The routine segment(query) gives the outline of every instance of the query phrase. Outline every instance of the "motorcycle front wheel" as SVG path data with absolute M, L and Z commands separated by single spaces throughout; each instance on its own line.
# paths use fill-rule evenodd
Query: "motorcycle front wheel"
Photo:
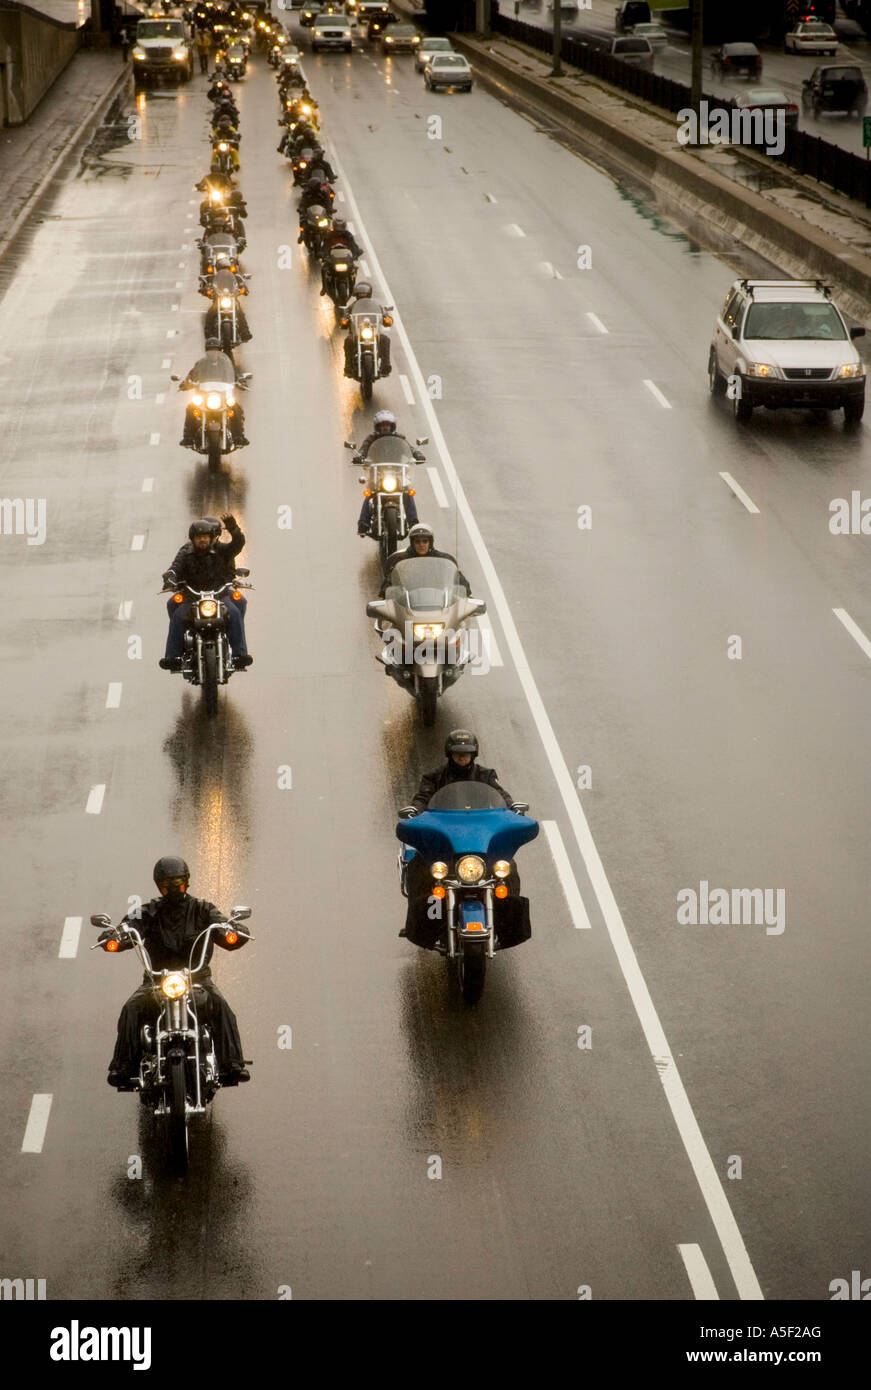
M 169 1130 L 169 1149 L 172 1168 L 179 1173 L 186 1173 L 188 1165 L 188 1136 L 186 1110 L 185 1058 L 183 1054 L 173 1058 L 171 1068 L 170 1113 L 168 1118 Z
M 208 645 L 203 652 L 203 677 L 202 696 L 204 708 L 208 718 L 216 717 L 218 710 L 217 654 L 214 645 Z
M 361 395 L 364 402 L 370 401 L 372 396 L 374 375 L 372 362 L 370 356 L 366 356 L 362 358 L 361 369 L 361 376 L 360 380 L 361 388 Z
M 468 1004 L 476 1004 L 480 999 L 483 992 L 485 981 L 487 957 L 484 943 L 463 943 L 458 958 L 458 976 L 463 1000 Z
M 220 434 L 209 435 L 208 442 L 208 466 L 211 471 L 219 471 L 221 464 L 221 456 L 222 458 Z

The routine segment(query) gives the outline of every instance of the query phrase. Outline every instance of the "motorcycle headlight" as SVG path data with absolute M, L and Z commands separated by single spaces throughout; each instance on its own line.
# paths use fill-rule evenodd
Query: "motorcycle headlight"
M 192 398 L 193 404 L 200 407 L 203 403 L 203 397 L 200 393 L 195 393 Z
M 464 883 L 469 884 L 478 882 L 484 875 L 485 869 L 484 861 L 480 857 L 473 855 L 466 855 L 459 860 L 457 866 L 457 876 Z
M 361 331 L 361 338 L 365 341 L 371 341 L 373 338 L 373 331 L 370 325 L 366 324 Z
M 442 636 L 445 629 L 445 623 L 417 623 L 413 625 L 413 636 L 415 640 L 421 640 L 434 639 Z
M 235 404 L 235 396 L 228 395 L 226 399 L 226 403 L 228 407 L 233 407 Z
M 864 375 L 864 366 L 860 363 L 844 364 L 838 368 L 836 373 L 839 378 L 857 378 Z
M 325 218 L 320 218 L 317 223 L 317 226 L 321 228 L 327 227 L 329 224 L 329 219 Z
M 348 267 L 347 263 L 336 263 L 334 266 L 335 271 L 339 272 L 343 272 L 347 271 Z
M 381 487 L 384 492 L 394 492 L 397 487 L 397 478 L 393 475 L 384 475 L 381 480 Z
M 177 999 L 182 997 L 187 993 L 188 987 L 187 982 L 184 976 L 177 973 L 173 973 L 164 977 L 161 984 L 162 993 L 168 998 L 173 999 Z
M 231 296 L 222 296 L 220 300 L 220 304 L 221 308 L 226 309 L 230 309 L 232 302 Z
M 222 398 L 220 394 L 212 391 L 207 397 L 206 402 L 208 409 L 212 410 L 216 410 L 220 408 L 222 404 Z
M 226 142 L 220 142 L 218 145 L 219 152 L 226 152 L 230 148 Z
M 432 876 L 436 879 L 442 879 L 447 876 L 448 868 L 447 864 L 441 861 L 437 861 L 431 865 Z
M 501 860 L 495 862 L 493 868 L 493 872 L 496 877 L 503 878 L 507 877 L 510 873 L 510 863 L 507 861 Z
M 209 619 L 213 618 L 217 615 L 218 607 L 217 601 L 210 599 L 199 601 L 198 608 L 199 616 L 204 619 Z

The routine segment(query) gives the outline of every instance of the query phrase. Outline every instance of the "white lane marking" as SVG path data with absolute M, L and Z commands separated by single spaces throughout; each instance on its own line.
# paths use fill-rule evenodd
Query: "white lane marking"
M 360 264 L 360 268 L 364 276 L 368 279 L 371 275 L 371 271 L 366 260 L 361 258 Z
M 653 381 L 649 379 L 644 379 L 643 383 L 663 408 L 668 409 L 672 409 L 671 405 L 663 394 Z
M 539 263 L 539 269 L 552 278 L 561 280 L 563 278 L 560 273 L 551 262 L 547 261 Z
M 478 628 L 481 633 L 485 660 L 484 664 L 493 667 L 502 667 L 504 662 L 497 643 L 493 629 L 488 616 L 482 615 L 476 619 Z
M 144 549 L 145 538 L 145 534 L 137 534 L 132 537 L 131 546 L 131 551 L 140 551 Z
M 153 491 L 154 481 L 154 477 L 148 477 L 143 480 L 141 491 L 144 493 L 148 493 Z
M 183 288 L 183 281 L 177 281 L 179 282 L 175 282 L 175 286 L 174 287 L 178 290 Z
M 678 1249 L 683 1259 L 688 1277 L 696 1300 L 708 1301 L 719 1300 L 717 1289 L 699 1244 L 678 1244 Z
M 191 206 L 195 206 L 196 204 L 196 199 L 190 199 L 189 201 L 189 205 Z
M 449 506 L 449 502 L 443 486 L 437 469 L 433 466 L 427 466 L 427 471 L 435 496 L 438 505 L 446 510 Z
M 750 513 L 759 514 L 760 510 L 752 501 L 749 496 L 734 479 L 730 473 L 721 471 L 719 475 L 724 481 L 734 494 L 742 503 Z
M 682 1082 L 629 937 L 569 771 L 527 659 L 503 587 L 464 492 L 401 316 L 394 311 L 394 322 L 456 502 L 481 565 L 512 654 L 519 679 L 565 807 L 622 972 L 670 1108 L 741 1299 L 759 1300 L 764 1297 L 718 1172 L 709 1153 Z M 370 239 L 361 224 L 361 238 L 369 245 L 369 255 L 388 302 L 396 303 Z M 333 160 L 358 221 L 360 214 L 341 162 L 333 147 Z
M 557 821 L 542 821 L 557 872 L 575 928 L 580 929 L 591 929 L 591 923 L 572 869 Z
M 22 1153 L 42 1153 L 53 1096 L 53 1094 L 34 1094 L 31 1105 L 21 1149 Z
M 337 190 L 337 196 L 338 200 L 344 202 L 345 200 L 345 195 L 341 190 Z
M 122 601 L 119 607 L 117 618 L 120 620 L 125 621 L 130 619 L 132 615 L 132 601 Z
M 186 263 L 187 262 L 183 261 L 178 263 L 178 268 L 184 268 Z
M 108 688 L 105 708 L 109 709 L 115 709 L 120 707 L 122 690 L 122 682 L 110 682 Z
M 171 306 L 171 312 L 178 312 L 180 307 L 179 303 L 173 303 Z
M 86 813 L 96 815 L 101 813 L 106 788 L 105 784 L 97 784 L 91 787 L 86 805 Z
M 166 393 L 156 393 L 155 398 L 155 404 L 161 405 L 165 402 L 166 398 Z
M 607 335 L 609 331 L 595 313 L 587 312 L 586 316 L 599 333 Z
M 171 366 L 172 360 L 171 358 L 163 358 L 161 365 L 163 369 L 167 369 Z
M 63 930 L 58 953 L 58 958 L 67 959 L 76 958 L 82 924 L 82 916 L 70 916 L 65 918 Z
M 172 338 L 179 335 L 179 330 L 172 329 L 167 331 L 166 338 Z
M 833 608 L 833 612 L 867 657 L 871 658 L 871 643 L 849 614 L 843 608 Z
M 526 234 L 518 224 L 508 224 L 506 230 L 513 235 L 520 238 L 525 238 Z
M 486 191 L 485 196 L 486 200 L 492 204 L 497 204 L 497 199 L 490 193 Z
M 150 445 L 155 446 L 159 444 L 160 440 L 160 432 L 151 432 L 149 441 Z
M 407 376 L 400 373 L 399 381 L 408 404 L 415 405 L 415 400 L 413 392 Z

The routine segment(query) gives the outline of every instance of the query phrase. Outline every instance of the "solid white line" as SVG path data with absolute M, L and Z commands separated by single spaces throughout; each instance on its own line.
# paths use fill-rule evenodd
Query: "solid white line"
M 137 534 L 132 537 L 131 546 L 131 551 L 140 551 L 144 549 L 145 538 L 144 534 Z
M 101 813 L 106 788 L 105 784 L 95 784 L 90 790 L 85 810 L 87 814 L 92 814 L 96 815 Z
M 413 392 L 407 376 L 400 373 L 399 381 L 408 404 L 415 405 L 415 400 Z
M 153 492 L 154 481 L 154 477 L 150 477 L 143 479 L 141 492 L 145 493 Z
M 664 409 L 672 409 L 671 405 L 660 390 L 651 379 L 644 379 L 643 383 Z
M 516 236 L 521 238 L 525 238 L 526 234 L 518 224 L 509 224 L 507 229 Z
M 150 439 L 149 441 L 150 445 L 155 446 L 159 444 L 160 440 L 160 432 L 152 432 L 150 435 Z
M 132 601 L 122 601 L 119 607 L 117 618 L 122 621 L 129 620 L 132 615 Z
M 504 664 L 489 617 L 481 614 L 476 620 L 478 627 L 482 634 L 484 651 L 487 663 L 492 667 L 500 667 Z
M 749 496 L 734 479 L 730 473 L 721 471 L 719 475 L 751 514 L 759 514 L 760 510 L 752 501 Z
M 363 258 L 360 262 L 360 268 L 365 278 L 371 278 L 371 271 L 366 260 Z
M 427 471 L 435 496 L 437 504 L 442 508 L 449 508 L 449 502 L 443 487 L 440 476 L 437 469 L 433 466 L 427 466 Z
M 58 954 L 59 958 L 68 959 L 75 958 L 77 953 L 83 917 L 71 916 L 65 918 L 63 930 Z
M 591 312 L 587 312 L 586 316 L 597 330 L 599 333 L 608 335 L 609 331 L 600 320 L 597 315 Z
M 682 1257 L 694 1296 L 697 1300 L 708 1301 L 719 1300 L 717 1289 L 699 1244 L 678 1244 L 678 1249 Z
M 631 943 L 568 768 L 530 668 L 502 585 L 468 502 L 426 388 L 424 379 L 401 316 L 394 311 L 394 322 L 447 477 L 480 563 L 517 669 L 517 673 L 559 790 L 618 960 L 676 1124 L 708 1210 L 714 1224 L 741 1299 L 762 1299 L 763 1295 L 719 1175 L 709 1153 L 684 1088 Z M 359 215 L 341 160 L 335 153 L 333 161 L 361 227 L 361 238 L 369 247 L 369 256 L 388 301 L 396 303 Z
M 21 1148 L 21 1152 L 32 1153 L 41 1153 L 42 1151 L 53 1098 L 52 1094 L 34 1094 L 31 1104 L 24 1137 Z
M 591 923 L 581 896 L 577 882 L 573 873 L 558 824 L 554 821 L 543 821 L 542 823 L 563 891 L 575 928 L 580 929 L 591 929 Z
M 871 643 L 855 622 L 845 610 L 840 608 L 833 608 L 833 612 L 867 657 L 871 658 Z
M 110 682 L 108 688 L 105 708 L 110 709 L 120 708 L 122 687 L 122 682 Z

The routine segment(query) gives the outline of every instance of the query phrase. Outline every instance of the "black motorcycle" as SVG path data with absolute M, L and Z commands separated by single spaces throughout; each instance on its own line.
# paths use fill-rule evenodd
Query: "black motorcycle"
M 185 584 L 175 588 L 174 602 L 188 604 L 185 620 L 183 665 L 181 671 L 184 680 L 202 689 L 202 701 L 207 717 L 214 718 L 218 711 L 218 686 L 226 684 L 235 670 L 229 644 L 225 603 L 221 603 L 221 595 L 229 591 L 232 598 L 241 599 L 241 589 L 253 589 L 252 584 L 241 582 L 251 572 L 242 567 L 235 571 L 236 577 L 212 591 L 197 591 Z
M 322 263 L 325 271 L 324 282 L 327 293 L 340 316 L 351 297 L 356 282 L 357 266 L 350 249 L 342 246 L 332 247 Z

